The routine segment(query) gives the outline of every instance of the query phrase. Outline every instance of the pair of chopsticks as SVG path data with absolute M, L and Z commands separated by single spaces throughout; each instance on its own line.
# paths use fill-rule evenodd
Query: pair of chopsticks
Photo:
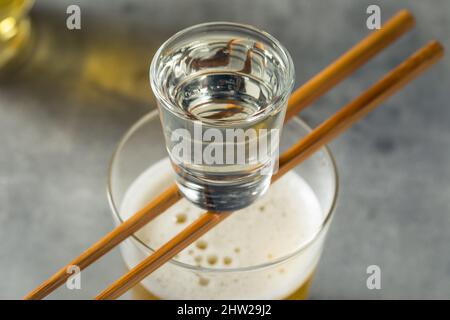
M 443 54 L 443 48 L 439 43 L 434 41 L 419 50 L 360 96 L 347 105 L 293 146 L 279 158 L 279 171 L 272 177 L 272 181 L 276 180 L 357 121 L 439 59 Z M 305 108 L 384 48 L 413 27 L 414 19 L 408 11 L 401 11 L 392 18 L 379 30 L 371 34 L 294 92 L 289 100 L 286 121 Z M 71 275 L 66 271 L 69 266 L 76 265 L 82 270 L 91 264 L 179 200 L 182 196 L 174 184 L 147 205 L 96 243 L 82 254 L 56 273 L 37 288 L 28 294 L 24 299 L 42 299 L 64 283 Z M 230 213 L 222 213 L 206 212 L 191 224 L 138 265 L 96 297 L 98 299 L 115 299 L 132 287 L 220 222 L 230 215 Z
M 420 49 L 365 92 L 340 110 L 334 115 L 293 146 L 279 158 L 280 167 L 278 172 L 272 177 L 272 183 L 326 144 L 372 110 L 438 60 L 443 54 L 443 48 L 438 42 L 434 41 Z M 137 284 L 163 264 L 196 240 L 213 227 L 230 215 L 230 213 L 222 213 L 206 212 L 151 255 L 118 280 L 95 298 L 99 300 L 108 299 L 115 299 Z

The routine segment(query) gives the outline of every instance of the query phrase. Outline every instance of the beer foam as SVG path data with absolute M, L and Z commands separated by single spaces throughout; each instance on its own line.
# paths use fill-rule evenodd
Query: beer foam
M 177 255 L 175 260 L 193 266 L 188 269 L 172 263 L 166 264 L 144 280 L 141 284 L 153 294 L 161 298 L 174 299 L 274 299 L 286 297 L 297 289 L 312 273 L 320 254 L 320 244 L 309 247 L 285 262 L 249 271 L 235 271 L 236 268 L 252 267 L 272 262 L 284 256 L 295 252 L 314 237 L 319 230 L 324 218 L 318 199 L 309 185 L 296 173 L 290 172 L 271 186 L 268 192 L 251 206 L 235 212 L 229 217 Z M 182 199 L 139 231 L 137 235 L 139 239 L 152 248 L 157 249 L 201 215 L 205 211 Z M 124 197 L 120 212 L 122 218 L 126 219 L 141 208 L 173 182 L 172 170 L 168 158 L 159 162 L 140 175 L 127 191 Z M 121 247 L 126 264 L 131 268 L 150 254 L 142 245 L 129 240 Z M 194 267 L 209 268 L 206 272 Z

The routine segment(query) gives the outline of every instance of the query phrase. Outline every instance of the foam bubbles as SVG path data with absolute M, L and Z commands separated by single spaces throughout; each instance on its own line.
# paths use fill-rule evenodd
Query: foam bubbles
M 249 267 L 270 262 L 295 251 L 315 235 L 323 220 L 322 212 L 316 196 L 307 183 L 295 173 L 289 172 L 271 187 L 268 193 L 251 206 L 236 212 L 184 250 L 179 253 L 176 260 L 196 267 L 226 269 L 231 268 Z M 319 253 L 319 248 L 309 257 L 301 258 L 298 262 L 267 269 L 257 276 L 243 273 L 205 274 L 189 271 L 169 264 L 162 267 L 151 276 L 142 283 L 157 296 L 164 298 L 182 299 L 189 298 L 223 299 L 244 297 L 256 299 L 276 298 L 286 296 L 311 274 Z M 182 199 L 139 231 L 137 235 L 152 248 L 158 248 L 201 215 L 203 210 Z M 126 219 L 172 183 L 170 163 L 166 158 L 147 170 L 131 185 L 124 198 L 121 209 L 121 216 Z M 147 253 L 131 254 L 131 249 L 122 249 L 124 257 L 129 266 L 134 265 L 144 258 Z
M 184 224 L 187 220 L 187 215 L 184 213 L 180 213 L 176 215 L 176 223 L 179 224 Z

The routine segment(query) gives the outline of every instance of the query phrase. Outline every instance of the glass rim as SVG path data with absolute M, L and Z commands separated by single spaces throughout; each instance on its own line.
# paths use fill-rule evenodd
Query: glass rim
M 306 242 L 302 244 L 296 249 L 291 252 L 271 261 L 255 265 L 235 268 L 217 268 L 197 266 L 182 262 L 172 258 L 168 262 L 183 268 L 198 272 L 209 273 L 234 272 L 253 271 L 262 269 L 279 264 L 292 258 L 300 254 L 311 246 L 322 234 L 330 223 L 336 208 L 337 201 L 339 190 L 339 177 L 335 159 L 327 145 L 318 150 L 323 150 L 331 163 L 333 178 L 334 176 L 334 188 L 333 197 L 329 209 L 326 213 L 324 218 L 320 225 L 320 227 L 314 235 Z M 131 136 L 146 122 L 158 116 L 158 110 L 156 109 L 143 116 L 124 134 L 117 145 L 109 163 L 107 182 L 107 197 L 110 208 L 114 216 L 120 223 L 124 222 L 120 214 L 112 193 L 112 173 L 116 158 Z M 134 233 L 128 238 L 133 240 L 150 254 L 154 253 L 156 250 L 152 248 L 143 241 Z M 294 121 L 304 129 L 311 133 L 312 130 L 306 122 L 297 116 L 288 121 Z
M 175 115 L 191 121 L 198 122 L 208 123 L 207 119 L 201 118 L 193 115 L 189 117 L 184 113 L 180 111 L 178 107 L 173 103 L 161 89 L 157 79 L 158 69 L 157 65 L 160 58 L 165 50 L 183 36 L 202 29 L 202 28 L 223 27 L 233 28 L 251 32 L 263 38 L 273 45 L 273 50 L 277 52 L 285 65 L 287 71 L 283 78 L 283 90 L 272 98 L 268 103 L 267 107 L 255 113 L 243 120 L 230 120 L 228 124 L 238 124 L 256 121 L 281 107 L 283 101 L 290 93 L 293 87 L 295 79 L 295 67 L 291 56 L 289 52 L 277 39 L 267 32 L 250 25 L 232 22 L 220 21 L 215 22 L 208 22 L 195 25 L 181 30 L 174 34 L 161 45 L 154 55 L 151 62 L 149 72 L 149 78 L 152 90 L 157 100 L 162 102 L 163 107 L 170 112 Z

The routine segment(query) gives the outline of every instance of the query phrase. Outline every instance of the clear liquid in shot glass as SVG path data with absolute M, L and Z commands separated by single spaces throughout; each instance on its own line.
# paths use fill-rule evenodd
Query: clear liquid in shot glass
M 161 120 L 169 154 L 180 190 L 188 200 L 205 209 L 215 211 L 229 211 L 245 208 L 268 190 L 272 173 L 276 168 L 279 138 L 286 107 L 288 94 L 292 86 L 293 74 L 290 58 L 274 39 L 264 34 L 232 24 L 211 24 L 192 29 L 165 44 L 152 63 L 152 85 L 158 99 Z

